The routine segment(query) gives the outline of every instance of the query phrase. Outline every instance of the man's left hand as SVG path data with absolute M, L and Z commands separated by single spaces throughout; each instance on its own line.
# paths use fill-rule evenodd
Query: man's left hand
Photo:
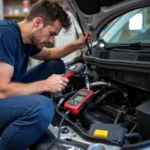
M 78 49 L 82 49 L 86 47 L 88 42 L 88 44 L 91 43 L 91 34 L 88 32 L 86 32 L 84 37 L 83 35 L 79 37 L 79 38 L 76 42 L 76 44 L 78 48 Z

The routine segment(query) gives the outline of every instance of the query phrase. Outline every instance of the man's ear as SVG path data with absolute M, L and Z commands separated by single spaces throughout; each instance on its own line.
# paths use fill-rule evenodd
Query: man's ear
M 43 27 L 44 25 L 43 19 L 40 17 L 38 17 L 34 19 L 33 24 L 36 29 L 39 29 Z

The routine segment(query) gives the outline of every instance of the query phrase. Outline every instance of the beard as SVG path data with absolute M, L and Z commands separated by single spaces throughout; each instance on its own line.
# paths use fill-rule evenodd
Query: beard
M 32 39 L 31 37 L 32 41 L 32 44 L 35 49 L 39 51 L 41 51 L 43 47 L 41 46 L 40 45 L 38 41 L 40 41 L 36 38 L 39 37 L 35 35 L 37 34 L 32 34 Z

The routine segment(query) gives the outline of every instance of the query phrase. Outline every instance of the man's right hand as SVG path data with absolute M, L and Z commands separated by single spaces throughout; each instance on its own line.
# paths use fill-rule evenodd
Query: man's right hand
M 0 99 L 2 99 L 14 96 L 27 95 L 40 94 L 44 92 L 59 92 L 63 90 L 69 81 L 69 80 L 61 75 L 55 75 L 55 74 L 51 76 L 45 80 L 38 81 L 30 83 L 25 83 L 11 82 L 12 77 L 14 72 L 14 67 L 2 61 L 0 61 L 0 68 L 4 68 L 0 70 Z
M 46 91 L 53 92 L 51 93 L 60 92 L 66 87 L 68 82 L 69 82 L 69 80 L 61 75 L 59 75 L 53 74 L 53 75 L 46 79 Z

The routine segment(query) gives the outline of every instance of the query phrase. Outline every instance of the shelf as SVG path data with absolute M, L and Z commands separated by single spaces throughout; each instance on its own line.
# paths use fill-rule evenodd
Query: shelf
M 37 2 L 39 0 L 28 0 L 31 2 Z M 53 0 L 51 1 L 61 2 L 64 0 Z M 11 1 L 15 1 L 13 0 L 8 0 Z M 21 1 L 23 0 L 19 0 L 17 1 Z
M 51 0 L 53 1 L 57 1 L 55 2 L 61 3 L 63 1 L 61 0 Z M 37 2 L 39 0 L 30 0 L 30 2 Z
M 4 18 L 7 19 L 16 19 L 14 18 L 19 19 L 20 18 L 21 19 L 26 17 L 26 14 L 22 14 L 12 15 L 4 14 Z
M 24 19 L 26 16 L 26 14 L 22 14 L 24 13 L 20 14 L 14 14 L 10 15 L 8 14 L 4 14 L 3 18 L 6 19 Z M 55 1 L 61 4 L 61 2 L 64 0 L 52 0 L 50 1 Z M 34 3 L 38 1 L 39 0 L 28 0 L 32 3 Z M 15 0 L 15 3 L 17 1 L 23 1 L 21 0 Z M 14 1 L 14 0 L 7 0 L 10 1 Z M 18 4 L 18 6 L 20 5 L 22 4 Z M 17 3 L 14 4 L 17 5 Z M 3 1 L 4 1 L 5 0 L 3 0 Z M 12 5 L 12 2 L 11 3 Z

